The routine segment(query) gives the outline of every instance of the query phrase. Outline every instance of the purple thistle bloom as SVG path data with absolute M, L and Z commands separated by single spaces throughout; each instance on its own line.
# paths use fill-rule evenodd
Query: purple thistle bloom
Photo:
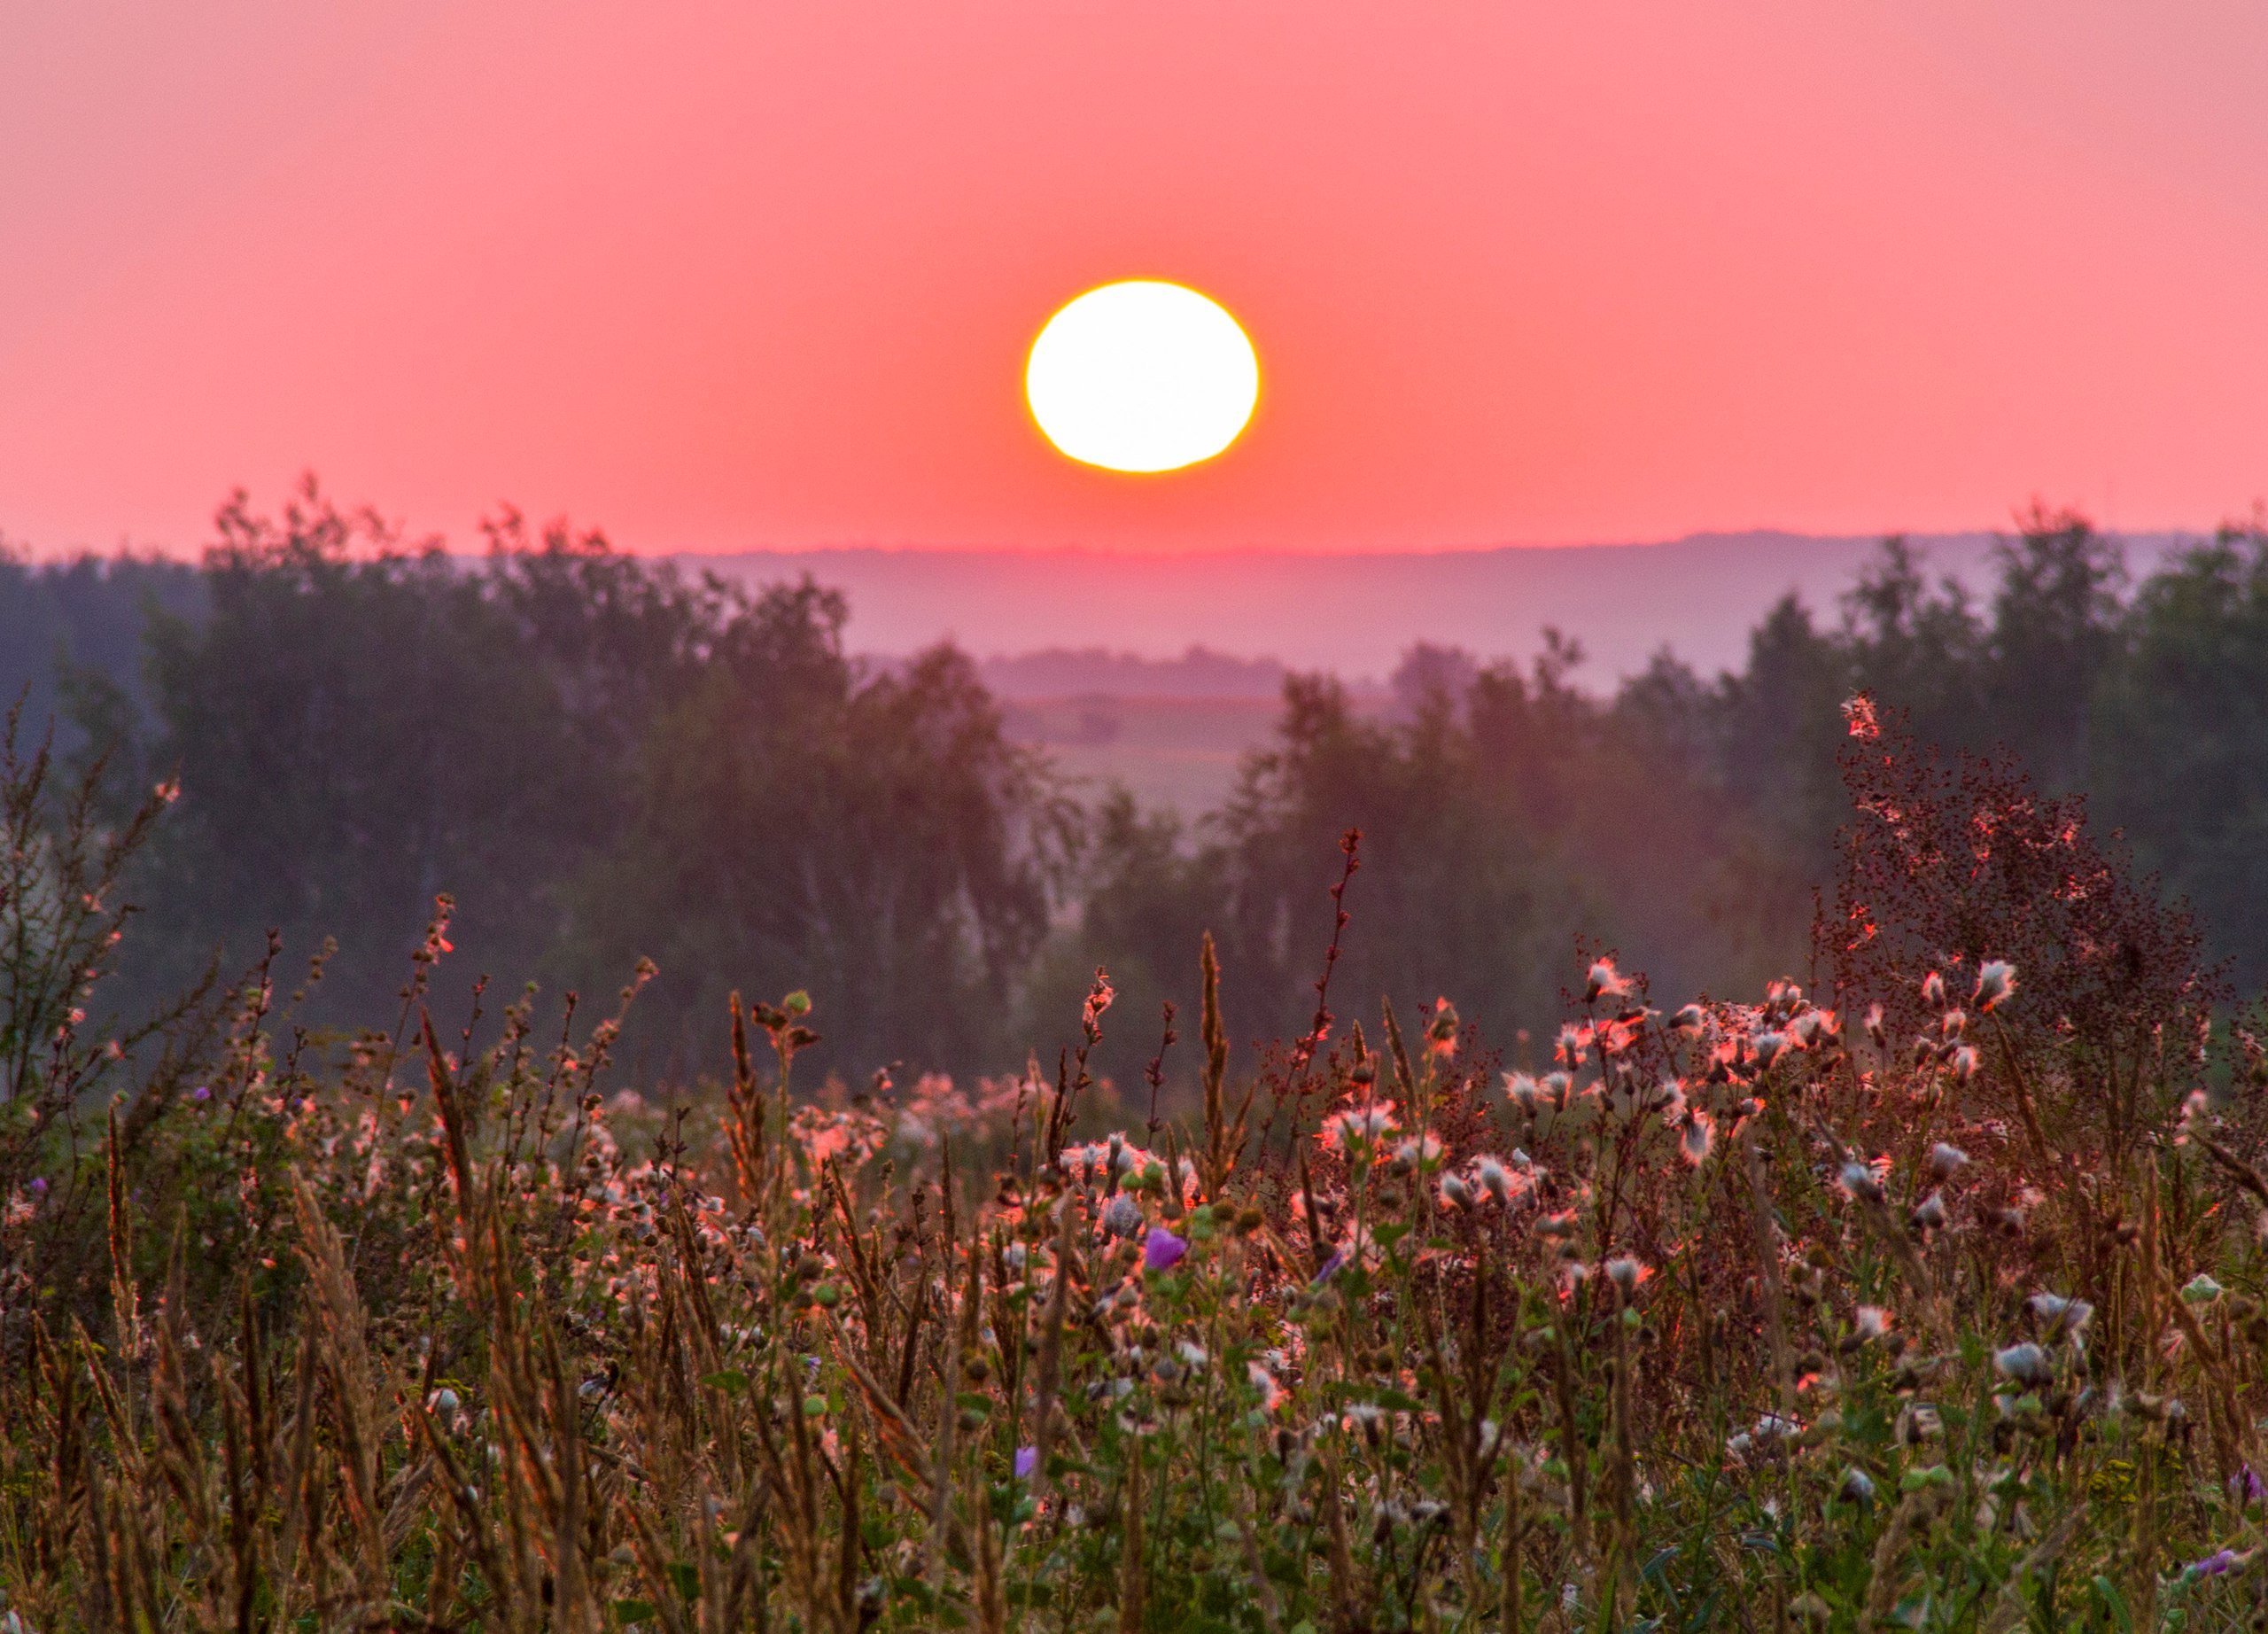
M 1146 1239 L 1144 1253 L 1145 1268 L 1153 1272 L 1168 1271 L 1182 1260 L 1189 1245 L 1184 1239 L 1161 1226 L 1151 1229 Z
M 35 1196 L 43 1196 L 49 1189 L 49 1184 L 44 1177 L 35 1177 L 30 1183 L 29 1188 Z
M 2231 1478 L 2231 1484 L 2236 1490 L 2242 1504 L 2268 1503 L 2268 1482 L 2264 1482 L 2262 1477 L 2248 1464 L 2241 1467 L 2239 1473 Z
M 2240 1559 L 2234 1551 L 2225 1547 L 2189 1566 L 2188 1571 L 2194 1576 L 2202 1577 L 2218 1576 L 2227 1574 L 2240 1563 Z
M 211 1091 L 209 1086 L 200 1085 L 191 1092 L 191 1099 L 198 1102 L 204 1102 L 211 1098 Z
M 1312 1279 L 1311 1286 L 1320 1285 L 1332 1277 L 1343 1267 L 1348 1257 L 1345 1249 L 1335 1249 Z
M 1019 1480 L 1029 1480 L 1037 1467 L 1037 1446 L 1025 1446 L 1018 1449 L 1014 1456 L 1014 1474 Z

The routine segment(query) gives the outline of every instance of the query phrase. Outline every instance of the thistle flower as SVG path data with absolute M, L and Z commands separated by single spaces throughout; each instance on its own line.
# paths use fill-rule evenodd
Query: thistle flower
M 1705 1014 L 1698 1003 L 1688 1003 L 1676 1011 L 1670 1019 L 1668 1025 L 1670 1031 L 1684 1037 L 1697 1037 L 1705 1030 Z
M 1472 1186 L 1460 1175 L 1451 1171 L 1442 1177 L 1439 1189 L 1443 1206 L 1460 1211 L 1468 1211 L 1475 1205 L 1477 1200 Z
M 1697 1167 L 1706 1159 L 1713 1147 L 1714 1136 L 1714 1123 L 1708 1112 L 1689 1107 L 1675 1125 L 1678 1131 L 1680 1156 L 1689 1165 Z
M 1634 1293 L 1651 1274 L 1651 1269 L 1629 1256 L 1619 1256 L 1604 1261 L 1600 1271 L 1625 1298 Z
M 1788 1036 L 1780 1031 L 1768 1030 L 1757 1032 L 1751 1039 L 1751 1046 L 1759 1070 L 1768 1070 L 1775 1061 L 1788 1045 Z
M 1838 1175 L 1838 1187 L 1852 1199 L 1870 1202 L 1881 1202 L 1884 1194 L 1881 1185 L 1871 1165 L 1851 1160 L 1843 1165 Z
M 1493 1156 L 1482 1154 L 1473 1163 L 1473 1179 L 1486 1194 L 1499 1203 L 1509 1206 L 1515 1199 L 1515 1184 L 1504 1165 Z
M 2053 1362 L 2047 1352 L 2039 1344 L 2027 1342 L 1997 1351 L 1993 1358 L 1995 1370 L 2022 1386 L 2036 1386 L 2048 1381 L 2053 1376 Z
M 1922 985 L 1921 994 L 1923 1004 L 1931 1008 L 1941 1009 L 1946 1007 L 1947 1000 L 1946 983 L 1940 972 L 1932 969 L 1926 977 Z
M 1933 1191 L 1916 1205 L 1909 1216 L 1910 1223 L 1916 1228 L 1926 1233 L 1940 1230 L 1947 1224 L 1947 1212 L 1941 1192 Z
M 1932 1146 L 1927 1161 L 1931 1173 L 1940 1179 L 1949 1179 L 1970 1161 L 1967 1153 L 1955 1146 L 1941 1141 Z
M 1594 962 L 1588 972 L 1585 1003 L 1595 1003 L 1603 998 L 1620 998 L 1627 996 L 1631 989 L 1629 979 L 1619 975 L 1612 957 L 1604 957 Z
M 1853 1467 L 1845 1471 L 1838 1489 L 1840 1497 L 1845 1501 L 1861 1504 L 1871 1504 L 1876 1493 L 1875 1482 L 1864 1471 Z
M 1869 1005 L 1864 1019 L 1864 1029 L 1872 1043 L 1879 1049 L 1886 1047 L 1886 1030 L 1884 1008 L 1878 1001 Z
M 1102 1223 L 1107 1233 L 1114 1238 L 1127 1238 L 1134 1235 L 1141 1229 L 1144 1219 L 1143 1210 L 1132 1195 L 1122 1192 L 1113 1195 L 1103 1211 Z
M 1177 1265 L 1185 1255 L 1189 1245 L 1184 1239 L 1162 1227 L 1152 1227 L 1145 1240 L 1144 1260 L 1146 1270 L 1153 1272 L 1163 1272 Z
M 2094 1309 L 2090 1302 L 2043 1291 L 2033 1295 L 2027 1303 L 2032 1316 L 2050 1333 L 2078 1333 L 2091 1320 Z
M 1400 1167 L 1426 1172 L 1439 1166 L 1443 1155 L 1443 1149 L 1441 1140 L 1428 1133 L 1402 1142 L 1394 1150 L 1394 1161 Z
M 1981 1012 L 1990 1012 L 2015 992 L 2016 985 L 2016 967 L 2005 961 L 1990 961 L 1981 966 L 1973 1000 Z
M 1776 1413 L 1767 1412 L 1759 1419 L 1752 1431 L 1753 1441 L 1760 1447 L 1769 1448 L 1791 1440 L 1800 1433 L 1800 1427 L 1795 1420 Z
M 1326 1149 L 1344 1150 L 1351 1159 L 1364 1159 L 1378 1143 L 1396 1132 L 1400 1128 L 1394 1115 L 1395 1103 L 1389 1099 L 1362 1107 L 1350 1108 L 1335 1114 L 1324 1122 L 1320 1138 Z
M 1962 1045 L 1953 1051 L 1949 1062 L 1950 1070 L 1957 1081 L 1967 1083 L 1976 1077 L 1981 1063 L 1980 1054 L 1973 1046 Z
M 1019 1480 L 1029 1480 L 1036 1469 L 1037 1462 L 1037 1451 L 1036 1446 L 1029 1445 L 1018 1448 L 1014 1456 L 1014 1466 L 1015 1477 Z
M 1541 1089 L 1537 1080 L 1533 1075 L 1524 1071 L 1506 1073 L 1504 1085 L 1507 1095 L 1523 1112 L 1533 1117 L 1542 1109 Z
M 1860 1305 L 1853 1311 L 1854 1331 L 1859 1337 L 1867 1341 L 1878 1341 L 1888 1333 L 1894 1320 L 1893 1314 L 1886 1308 L 1876 1305 Z

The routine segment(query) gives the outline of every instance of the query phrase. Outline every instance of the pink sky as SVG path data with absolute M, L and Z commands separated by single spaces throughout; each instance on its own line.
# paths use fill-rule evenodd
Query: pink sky
M 499 499 L 596 524 L 646 550 L 858 543 L 1355 548 L 1632 538 L 1764 525 L 1826 532 L 1992 526 L 2034 492 L 2129 526 L 2208 525 L 2268 493 L 2268 16 L 2257 0 L 1847 0 L 1767 4 L 1247 4 L 1233 0 L 766 0 L 708 6 L 505 0 L 155 0 L 98 6 L 34 0 L 0 9 L 0 527 L 32 545 L 200 542 L 213 503 L 237 482 L 269 496 L 310 466 L 337 492 L 461 537 Z M 1037 440 L 1019 395 L 1023 350 L 1052 307 L 1092 283 L 1138 274 L 1185 279 L 1237 311 L 1260 347 L 1269 390 L 1247 440 L 1211 466 L 1133 480 L 1068 463 Z

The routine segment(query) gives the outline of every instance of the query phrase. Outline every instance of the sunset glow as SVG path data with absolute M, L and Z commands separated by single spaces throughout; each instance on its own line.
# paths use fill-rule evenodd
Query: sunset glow
M 1123 472 L 1153 473 L 1179 469 L 1219 455 L 1241 434 L 1257 404 L 1260 379 L 1257 356 L 1247 335 L 1223 307 L 1185 285 L 1158 280 L 1129 280 L 1107 284 L 1080 295 L 1052 315 L 1032 347 L 1026 370 L 1026 393 L 1035 420 L 1048 440 L 1066 455 L 1085 463 Z
M 639 551 L 829 546 L 1402 550 L 1649 539 L 1763 526 L 1832 533 L 1992 528 L 2036 493 L 2122 528 L 2209 527 L 2266 494 L 2268 123 L 2256 115 L 2268 10 L 2233 0 L 2157 9 L 2093 0 L 1657 8 L 1639 24 L 1615 8 L 1449 4 L 1414 19 L 1367 5 L 1045 4 L 612 8 L 582 1 L 131 4 L 5 8 L 0 58 L 17 68 L 1 107 L 0 529 L 38 549 L 134 540 L 190 550 L 231 486 L 275 495 L 305 470 L 419 526 L 459 533 L 499 500 L 592 522 Z M 1237 447 L 1171 481 L 1108 481 L 1037 442 L 1022 375 L 1039 326 L 1076 292 L 1138 275 L 1177 277 L 1224 300 L 1264 356 L 1267 404 Z

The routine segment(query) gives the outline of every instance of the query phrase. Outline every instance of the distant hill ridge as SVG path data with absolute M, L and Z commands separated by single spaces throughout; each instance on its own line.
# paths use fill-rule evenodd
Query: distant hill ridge
M 1880 545 L 1880 536 L 1821 537 L 1765 530 L 1695 535 L 1667 542 L 1363 554 L 1233 552 L 1175 556 L 1091 552 L 845 548 L 681 558 L 753 584 L 805 572 L 849 594 L 854 649 L 897 656 L 948 637 L 990 662 L 986 678 L 1008 695 L 1245 696 L 1288 668 L 1332 670 L 1352 680 L 1383 678 L 1414 641 L 1458 645 L 1484 658 L 1530 655 L 1548 625 L 1579 641 L 1589 659 L 1578 679 L 1593 687 L 1611 686 L 1666 646 L 1706 673 L 1743 665 L 1750 630 L 1781 596 L 1794 592 L 1826 619 Z M 1991 588 L 1992 533 L 1909 536 L 1932 577 L 1953 576 L 1980 593 Z M 2130 564 L 2139 576 L 2182 536 L 2125 535 Z

